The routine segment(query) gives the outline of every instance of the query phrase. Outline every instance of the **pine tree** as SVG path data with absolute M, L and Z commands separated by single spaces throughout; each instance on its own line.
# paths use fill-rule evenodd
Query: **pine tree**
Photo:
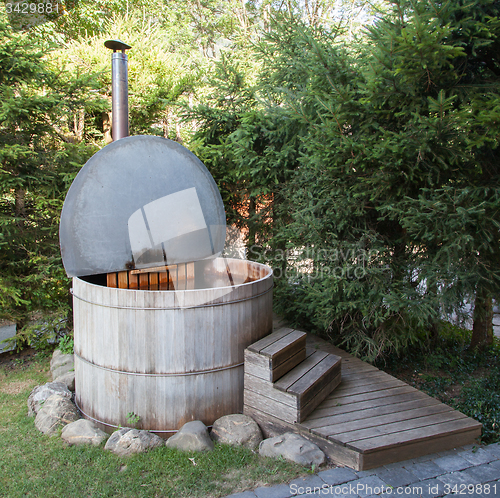
M 303 245 L 332 256 L 314 261 L 316 274 L 301 277 L 302 286 L 297 286 L 291 308 L 299 316 L 307 316 L 319 327 L 340 335 L 345 343 L 372 357 L 392 347 L 399 347 L 435 330 L 443 312 L 459 309 L 466 299 L 476 296 L 475 330 L 484 329 L 480 341 L 473 340 L 474 346 L 491 340 L 491 328 L 485 333 L 489 304 L 499 290 L 498 197 L 498 104 L 499 100 L 498 61 L 498 2 L 394 2 L 394 10 L 369 30 L 367 50 L 352 65 L 352 79 L 346 79 L 338 68 L 343 55 L 333 58 L 317 38 L 318 50 L 309 52 L 308 90 L 301 95 L 300 103 L 317 101 L 303 116 L 312 124 L 306 143 L 302 166 L 290 195 L 295 201 L 294 222 L 287 229 L 286 236 L 297 246 Z M 331 73 L 322 76 L 319 62 Z
M 48 311 L 67 306 L 69 284 L 61 264 L 58 240 L 59 215 L 66 191 L 79 168 L 94 149 L 85 145 L 81 140 L 82 131 L 79 116 L 91 115 L 95 101 L 88 92 L 88 78 L 71 77 L 63 71 L 52 68 L 44 59 L 47 47 L 31 33 L 13 33 L 6 23 L 0 22 L 0 293 L 1 317 L 17 321 L 19 333 L 34 311 Z M 88 128 L 93 124 L 87 120 Z

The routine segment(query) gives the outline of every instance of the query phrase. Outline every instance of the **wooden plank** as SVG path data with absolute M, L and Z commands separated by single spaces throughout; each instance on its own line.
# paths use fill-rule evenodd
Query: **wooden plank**
M 314 433 L 327 437 L 341 434 L 343 435 L 353 431 L 363 430 L 380 426 L 392 426 L 396 427 L 397 422 L 412 421 L 417 418 L 454 411 L 451 407 L 438 402 L 437 403 L 417 408 L 401 411 L 397 411 L 376 416 L 368 416 L 351 421 L 347 421 L 343 423 L 335 423 L 314 429 L 312 429 Z
M 169 273 L 167 272 L 160 272 L 158 273 L 159 277 L 159 290 L 169 290 L 170 287 L 169 282 L 170 284 Z
M 390 378 L 392 379 L 382 381 L 372 384 L 365 386 L 353 386 L 347 391 L 342 389 L 342 383 L 336 391 L 334 396 L 341 398 L 340 397 L 346 394 L 350 396 L 363 393 L 363 394 L 378 391 L 384 390 L 388 388 L 395 387 L 402 387 L 406 385 L 405 383 L 395 378 Z
M 310 370 L 317 364 L 326 357 L 328 353 L 323 352 L 315 350 L 311 355 L 306 358 L 303 362 L 286 374 L 279 380 L 274 384 L 276 388 L 285 391 L 298 380 Z
M 270 382 L 272 382 L 273 377 L 273 373 L 270 367 L 270 362 L 268 358 L 257 353 L 251 351 L 247 348 L 244 354 L 245 360 L 245 364 L 244 368 L 245 372 Z M 306 358 L 315 352 L 311 350 L 306 350 Z
M 128 280 L 128 288 L 131 289 L 137 289 L 139 288 L 139 284 L 138 275 L 132 275 L 129 271 Z
M 438 434 L 433 437 L 389 448 L 381 449 L 375 452 L 360 454 L 360 467 L 364 470 L 375 468 L 392 463 L 401 461 L 447 450 L 471 444 L 477 444 L 477 439 L 481 434 L 481 427 L 477 428 L 478 427 L 445 434 Z
M 338 356 L 349 358 L 358 360 L 345 351 L 322 339 L 316 335 L 308 334 L 307 338 L 306 347 L 312 347 L 310 348 L 320 349 L 331 354 L 334 354 Z
M 348 444 L 348 446 L 364 453 L 375 452 L 384 449 L 401 446 L 410 442 L 415 442 L 430 438 L 434 436 L 438 436 L 469 431 L 474 431 L 481 427 L 481 424 L 467 417 L 455 420 L 437 424 L 426 427 L 421 427 L 400 432 L 395 435 L 394 434 L 382 435 L 353 442 Z
M 251 375 L 259 378 L 269 382 L 271 381 L 271 375 L 269 362 L 269 358 L 263 356 L 250 350 L 247 348 L 244 352 L 244 372 Z
M 298 406 L 297 397 L 291 394 L 274 389 L 272 383 L 245 372 L 244 377 L 244 389 L 249 390 L 275 400 L 279 402 L 290 406 L 297 410 L 298 410 Z
M 126 271 L 122 271 L 124 272 L 118 272 L 118 287 L 122 289 L 128 289 L 128 272 Z
M 139 289 L 144 290 L 148 290 L 149 288 L 149 277 L 147 273 L 142 273 L 138 275 L 139 281 Z
M 107 287 L 117 288 L 118 286 L 118 281 L 117 272 L 107 273 Z
M 194 263 L 187 263 L 186 266 L 186 276 L 187 280 L 186 285 L 186 289 L 194 289 L 195 285 L 195 268 Z
M 276 417 L 260 411 L 248 405 L 244 404 L 243 407 L 243 414 L 250 416 L 257 422 L 265 438 L 276 437 L 274 436 L 280 435 L 286 432 L 294 432 L 296 427 L 295 424 L 290 424 L 276 418 Z
M 359 359 L 348 356 L 337 354 L 344 359 L 344 365 L 346 372 L 354 372 L 354 373 L 363 371 L 364 372 L 374 372 L 381 371 L 372 365 L 366 363 Z M 317 348 L 323 351 L 323 348 Z M 334 352 L 329 354 L 335 354 Z M 324 352 L 329 352 L 328 350 Z
M 305 349 L 305 345 L 306 333 L 294 330 L 288 334 L 266 347 L 260 350 L 260 354 L 270 357 L 274 364 L 278 365 L 284 361 L 291 355 L 295 354 L 300 349 Z
M 345 393 L 341 396 L 338 396 L 338 389 L 327 398 L 324 403 L 325 407 L 330 406 L 335 406 L 344 405 L 372 400 L 380 398 L 388 398 L 404 394 L 423 393 L 410 386 L 406 385 L 399 387 L 394 387 L 368 393 L 364 393 L 353 395 L 349 395 L 349 393 Z
M 381 436 L 391 435 L 396 440 L 402 432 L 419 428 L 425 428 L 434 425 L 467 418 L 465 415 L 455 410 L 446 410 L 445 412 L 409 420 L 405 420 L 400 422 L 395 422 L 390 424 L 352 431 L 342 434 L 336 434 L 328 436 L 329 439 L 346 444 L 350 443 L 356 446 L 356 442 Z
M 169 265 L 168 269 L 169 279 L 169 285 L 170 289 L 178 290 L 178 265 Z
M 186 288 L 186 264 L 180 264 L 178 265 L 177 274 L 177 290 L 185 290 Z
M 362 385 L 366 385 L 371 383 L 375 380 L 386 379 L 391 377 L 390 375 L 384 372 L 378 371 L 356 372 L 355 373 L 347 372 L 343 371 L 343 388 L 347 388 L 350 384 Z
M 356 410 L 346 413 L 336 414 L 333 407 L 324 417 L 310 418 L 304 422 L 304 426 L 311 430 L 318 428 L 324 428 L 330 426 L 336 427 L 337 425 L 341 425 L 347 422 L 354 423 L 359 422 L 365 425 L 377 417 L 397 413 L 401 413 L 418 408 L 442 404 L 433 398 L 423 399 L 416 399 L 413 397 L 407 397 L 408 401 L 396 402 L 373 408 Z M 404 400 L 404 395 L 401 396 Z
M 282 363 L 276 367 L 272 368 L 271 373 L 271 382 L 275 382 L 292 369 L 300 363 L 305 360 L 306 356 L 306 350 L 307 349 L 303 348 L 290 357 L 283 363 Z
M 263 338 L 249 346 L 247 349 L 253 352 L 258 353 L 278 340 L 286 336 L 295 329 L 286 328 L 282 328 Z
M 299 408 L 306 404 L 321 390 L 322 384 L 330 382 L 334 378 L 341 374 L 341 358 L 333 355 L 329 355 L 310 370 L 296 382 L 287 389 L 287 392 L 293 393 L 299 396 Z
M 275 400 L 249 390 L 244 390 L 244 404 L 254 408 L 264 413 L 275 416 L 278 414 L 277 418 L 289 423 L 295 423 L 297 420 L 298 410 L 295 408 L 289 405 L 281 403 Z
M 159 281 L 158 272 L 154 272 L 149 274 L 149 280 L 150 290 L 159 290 Z
M 336 375 L 327 381 L 321 383 L 322 387 L 310 401 L 304 406 L 301 405 L 300 408 L 297 422 L 299 423 L 306 419 L 310 413 L 312 413 L 327 395 L 337 387 L 341 380 L 341 373 L 339 370 Z
M 331 395 L 322 403 L 311 417 L 318 418 L 332 415 L 332 408 L 335 408 L 334 414 L 337 415 L 363 411 L 369 409 L 381 407 L 392 404 L 399 401 L 404 400 L 426 399 L 431 398 L 423 393 L 416 392 L 418 393 L 406 393 L 411 395 L 401 399 L 398 399 L 392 396 L 382 396 L 372 399 L 367 399 L 367 401 L 361 401 L 354 403 L 342 403 L 342 399 L 338 400 L 332 399 L 337 403 L 331 404 L 332 400 Z

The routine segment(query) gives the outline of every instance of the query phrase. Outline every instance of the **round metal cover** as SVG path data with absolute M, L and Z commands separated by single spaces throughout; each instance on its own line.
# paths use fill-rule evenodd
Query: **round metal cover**
M 68 191 L 61 214 L 60 229 L 60 243 L 63 263 L 68 276 L 79 276 L 189 262 L 219 256 L 224 248 L 226 229 L 224 206 L 216 184 L 206 167 L 195 155 L 176 142 L 155 136 L 131 136 L 111 143 L 91 157 L 78 174 Z

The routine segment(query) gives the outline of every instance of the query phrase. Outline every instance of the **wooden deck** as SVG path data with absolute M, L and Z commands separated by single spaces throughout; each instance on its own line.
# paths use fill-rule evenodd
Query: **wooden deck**
M 481 435 L 481 424 L 420 391 L 312 335 L 307 336 L 307 346 L 340 356 L 342 360 L 341 384 L 301 423 L 289 424 L 245 405 L 245 413 L 256 418 L 267 438 L 288 430 L 299 432 L 320 446 L 334 463 L 358 470 L 364 470 L 472 443 Z

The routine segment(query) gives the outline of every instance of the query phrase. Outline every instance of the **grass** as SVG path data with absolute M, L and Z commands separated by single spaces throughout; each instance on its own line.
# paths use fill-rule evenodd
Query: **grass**
M 34 418 L 27 418 L 27 399 L 33 387 L 47 382 L 49 358 L 38 355 L 29 357 L 21 356 L 0 365 L 0 495 L 11 498 L 22 497 L 54 497 L 67 496 L 90 497 L 128 497 L 132 498 L 151 497 L 194 497 L 215 498 L 258 486 L 277 484 L 308 473 L 308 469 L 280 459 L 269 459 L 243 448 L 235 448 L 225 445 L 216 445 L 215 451 L 207 453 L 186 453 L 164 447 L 130 457 L 119 457 L 99 447 L 77 446 L 68 446 L 58 437 L 49 437 L 42 434 L 34 427 Z
M 500 341 L 496 339 L 494 345 L 483 351 L 469 350 L 471 332 L 451 325 L 445 324 L 438 340 L 426 347 L 419 346 L 409 349 L 402 355 L 392 357 L 377 365 L 381 369 L 477 420 L 483 424 L 482 442 L 487 444 L 500 441 Z

